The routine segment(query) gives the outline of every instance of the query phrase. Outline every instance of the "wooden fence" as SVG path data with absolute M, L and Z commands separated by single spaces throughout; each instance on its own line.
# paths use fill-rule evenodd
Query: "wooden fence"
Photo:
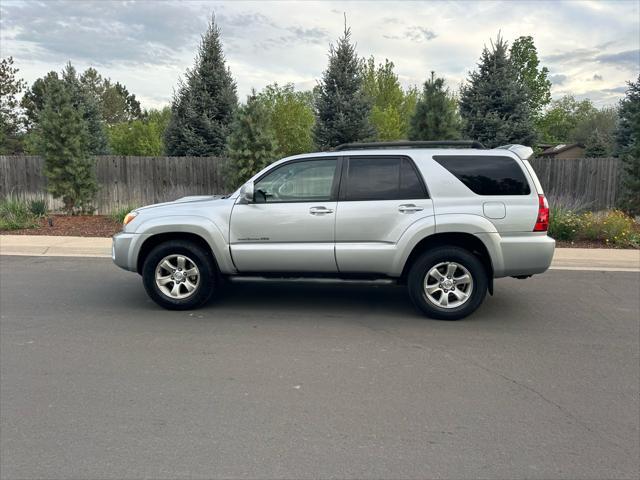
M 136 206 L 172 200 L 189 195 L 203 195 L 224 193 L 223 167 L 226 160 L 214 157 L 149 157 L 95 156 L 96 173 L 99 189 L 94 203 L 98 213 L 108 213 L 121 206 Z M 46 193 L 46 180 L 43 169 L 44 163 L 43 158 L 36 156 L 0 156 L 0 197 L 10 194 L 23 198 L 40 198 L 46 196 L 52 209 L 61 208 L 61 202 L 54 199 Z
M 548 197 L 553 200 L 563 198 L 571 203 L 577 203 L 594 210 L 604 209 L 614 207 L 618 198 L 621 168 L 619 159 L 615 158 L 554 159 L 550 158 L 533 158 L 531 163 Z
M 108 213 L 121 206 L 135 206 L 173 200 L 183 196 L 225 193 L 223 174 L 225 159 L 210 157 L 143 157 L 95 156 L 97 180 L 100 186 L 95 203 L 98 213 Z M 620 166 L 617 158 L 581 159 L 558 159 L 536 158 L 531 161 L 547 195 L 552 198 L 569 197 L 594 209 L 602 209 L 614 206 L 617 198 Z M 24 198 L 42 197 L 46 195 L 46 180 L 43 173 L 43 159 L 36 156 L 0 156 L 0 196 L 11 194 Z M 50 208 L 58 208 L 61 204 L 49 197 Z

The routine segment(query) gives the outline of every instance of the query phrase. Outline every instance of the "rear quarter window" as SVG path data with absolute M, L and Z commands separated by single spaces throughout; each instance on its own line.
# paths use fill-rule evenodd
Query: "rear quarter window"
M 476 156 L 470 155 L 464 156 L 437 155 L 432 158 L 451 173 L 472 191 L 479 195 L 493 196 L 502 195 L 529 195 L 531 191 L 529 184 L 521 168 L 513 158 L 504 156 Z

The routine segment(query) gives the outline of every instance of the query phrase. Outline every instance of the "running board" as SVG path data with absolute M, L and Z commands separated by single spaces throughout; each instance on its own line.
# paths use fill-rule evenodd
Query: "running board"
M 275 276 L 251 276 L 245 275 L 239 276 L 231 275 L 226 278 L 234 283 L 253 282 L 276 282 L 299 283 L 304 283 L 341 284 L 358 285 L 356 284 L 377 285 L 394 285 L 398 284 L 397 279 L 388 278 L 390 279 L 380 278 L 375 279 L 357 278 L 349 279 L 334 277 L 295 277 L 285 276 L 281 277 Z

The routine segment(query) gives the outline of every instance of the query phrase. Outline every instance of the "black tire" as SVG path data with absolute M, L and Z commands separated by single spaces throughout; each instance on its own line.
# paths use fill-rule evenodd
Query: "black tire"
M 442 320 L 459 320 L 471 314 L 480 306 L 486 296 L 488 281 L 486 269 L 480 259 L 469 251 L 459 247 L 437 247 L 422 254 L 416 259 L 410 269 L 408 276 L 408 291 L 413 302 L 420 311 L 429 317 Z M 458 307 L 445 308 L 434 304 L 427 296 L 424 286 L 425 278 L 433 267 L 446 262 L 454 262 L 463 267 L 468 271 L 473 281 L 471 290 L 468 299 Z M 447 299 L 451 298 L 455 301 L 457 297 L 452 293 L 447 295 Z M 444 295 L 441 290 L 434 295 Z
M 143 284 L 147 293 L 153 301 L 164 308 L 171 310 L 187 310 L 196 308 L 206 303 L 211 297 L 217 288 L 218 278 L 216 265 L 211 252 L 192 242 L 188 241 L 172 240 L 160 244 L 153 248 L 144 261 L 142 270 Z M 197 286 L 193 292 L 187 298 L 173 298 L 162 292 L 156 281 L 156 270 L 163 259 L 173 255 L 184 255 L 197 267 L 199 274 Z

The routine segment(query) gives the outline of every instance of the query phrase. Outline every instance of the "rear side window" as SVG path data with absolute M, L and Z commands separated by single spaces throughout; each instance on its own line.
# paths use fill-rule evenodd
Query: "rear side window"
M 416 169 L 408 158 L 400 157 L 351 157 L 348 161 L 348 165 L 346 177 L 343 181 L 341 200 L 361 201 L 366 200 L 386 200 L 427 198 L 426 191 Z
M 435 161 L 445 168 L 476 194 L 489 196 L 502 195 L 530 195 L 530 187 L 522 170 L 515 160 L 509 157 L 499 156 L 450 156 L 442 155 L 433 157 Z

